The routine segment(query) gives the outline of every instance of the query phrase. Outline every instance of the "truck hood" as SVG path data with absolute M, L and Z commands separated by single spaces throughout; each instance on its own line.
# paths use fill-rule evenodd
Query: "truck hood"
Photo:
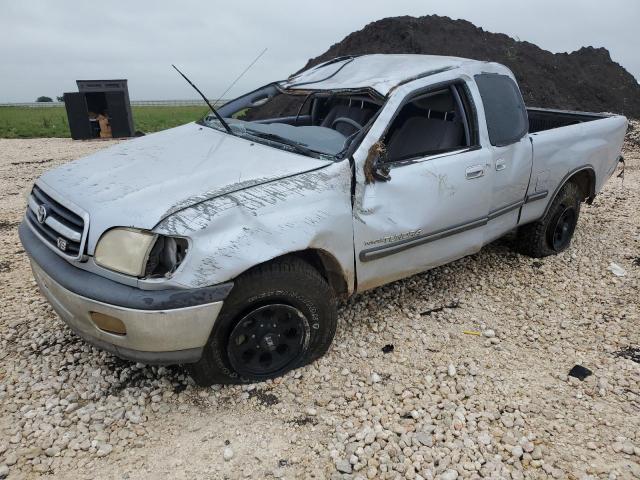
M 126 226 L 151 229 L 161 220 L 178 211 L 211 198 L 281 178 L 321 168 L 331 163 L 327 160 L 319 160 L 253 142 L 192 123 L 125 142 L 46 172 L 37 182 L 45 191 L 52 190 L 60 197 L 71 202 L 86 211 L 90 218 L 89 252 L 92 252 L 98 238 L 106 229 L 116 226 Z

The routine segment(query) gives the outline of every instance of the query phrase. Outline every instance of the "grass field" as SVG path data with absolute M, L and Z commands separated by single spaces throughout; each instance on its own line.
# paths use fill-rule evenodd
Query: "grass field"
M 0 107 L 0 138 L 66 137 L 70 137 L 65 107 Z M 203 117 L 208 110 L 206 106 L 132 106 L 135 129 L 147 133 L 163 130 L 193 121 Z

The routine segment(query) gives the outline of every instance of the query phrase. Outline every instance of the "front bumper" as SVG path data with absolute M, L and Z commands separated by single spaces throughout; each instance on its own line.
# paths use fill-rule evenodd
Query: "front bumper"
M 197 289 L 143 290 L 115 282 L 90 272 L 75 267 L 52 251 L 37 238 L 23 221 L 19 229 L 21 241 L 30 258 L 34 276 L 42 292 L 65 323 L 77 334 L 90 343 L 123 358 L 144 363 L 167 364 L 196 362 L 200 357 L 225 299 L 232 287 L 231 283 Z M 92 318 L 92 313 L 107 315 L 121 321 L 126 328 L 126 334 L 120 335 L 101 330 Z

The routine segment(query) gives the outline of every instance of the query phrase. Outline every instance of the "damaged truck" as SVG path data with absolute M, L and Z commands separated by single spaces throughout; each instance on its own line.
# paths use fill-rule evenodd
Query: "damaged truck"
M 234 99 L 199 121 L 122 143 L 46 172 L 35 182 L 19 232 L 40 289 L 66 324 L 83 339 L 120 357 L 150 364 L 189 364 L 197 384 L 254 382 L 272 378 L 317 359 L 328 350 L 337 327 L 336 300 L 421 272 L 474 253 L 505 234 L 515 231 L 518 251 L 536 258 L 559 253 L 569 247 L 583 202 L 591 202 L 616 169 L 628 121 L 624 116 L 527 108 L 512 72 L 502 65 L 458 58 L 415 55 L 363 55 L 337 58 Z

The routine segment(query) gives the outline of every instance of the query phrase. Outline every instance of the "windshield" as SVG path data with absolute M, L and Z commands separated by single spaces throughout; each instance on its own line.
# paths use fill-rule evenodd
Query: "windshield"
M 284 123 L 275 122 L 269 123 L 255 123 L 229 118 L 225 119 L 231 129 L 233 134 L 240 137 L 248 137 L 252 140 L 264 140 L 268 143 L 279 143 L 291 148 L 287 150 L 300 150 L 298 153 L 311 154 L 313 153 L 334 156 L 338 155 L 346 146 L 347 137 L 340 133 L 328 128 L 312 126 L 295 126 Z M 220 122 L 212 115 L 208 115 L 204 120 L 205 125 L 222 131 L 226 131 Z M 296 145 L 302 148 L 296 149 Z
M 227 103 L 218 110 L 234 135 L 305 155 L 339 157 L 378 110 L 381 103 L 365 95 L 333 94 L 329 92 L 312 92 L 301 95 L 281 91 L 272 85 L 263 88 Z M 202 121 L 203 125 L 222 131 L 227 131 L 211 112 Z

